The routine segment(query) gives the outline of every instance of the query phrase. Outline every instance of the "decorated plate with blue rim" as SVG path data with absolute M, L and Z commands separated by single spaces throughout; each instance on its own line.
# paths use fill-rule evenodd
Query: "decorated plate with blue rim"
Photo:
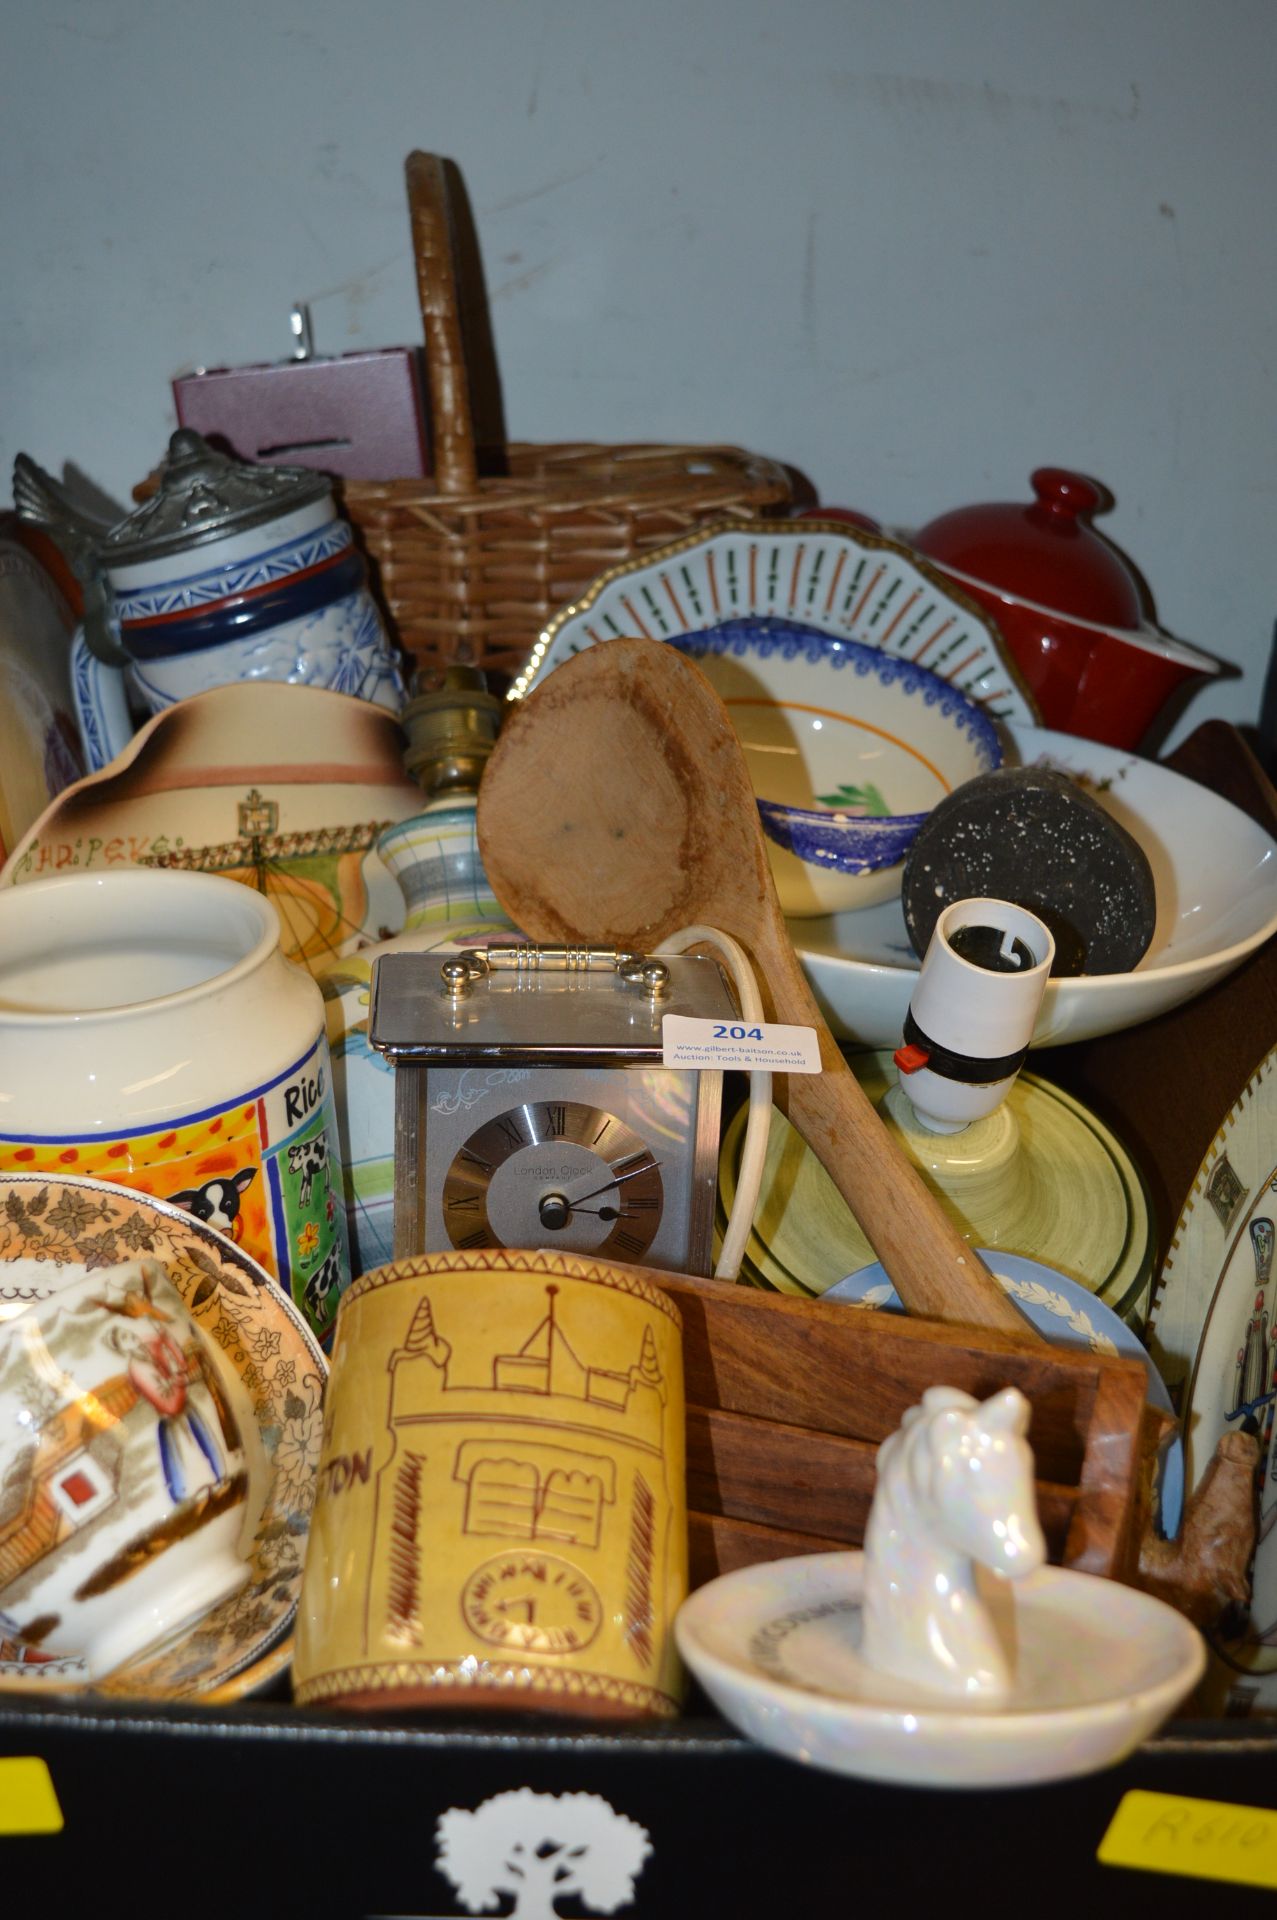
M 736 619 L 779 618 L 922 665 L 998 718 L 1034 724 L 1040 716 L 998 631 L 972 601 L 906 547 L 891 539 L 831 522 L 812 520 L 799 523 L 735 522 L 702 531 L 603 573 L 582 597 L 548 622 L 509 695 L 520 699 L 562 661 L 592 645 L 623 636 L 670 640 Z
M 223 1380 L 240 1416 L 255 1419 L 263 1442 L 263 1467 L 251 1482 L 242 1551 L 252 1568 L 248 1583 L 170 1645 L 138 1657 L 92 1687 L 95 1695 L 226 1703 L 258 1690 L 287 1668 L 322 1435 L 322 1400 L 328 1365 L 299 1313 L 261 1267 L 225 1237 L 179 1208 L 120 1187 L 83 1178 L 13 1173 L 0 1175 L 0 1319 L 11 1319 L 34 1299 L 48 1298 L 87 1270 L 109 1269 L 144 1255 L 158 1260 L 221 1356 Z M 0 1689 L 28 1694 L 89 1690 L 83 1663 L 75 1659 L 48 1659 L 13 1642 L 0 1640 Z
M 994 1249 L 980 1249 L 981 1256 L 1002 1287 L 1035 1329 L 1052 1343 L 1083 1348 L 1100 1355 L 1139 1359 L 1146 1366 L 1150 1403 L 1167 1413 L 1173 1413 L 1171 1397 L 1154 1361 L 1129 1326 L 1083 1285 L 1039 1261 Z M 845 1303 L 854 1308 L 903 1312 L 900 1299 L 880 1263 L 873 1263 L 835 1283 L 820 1297 Z M 1177 1432 L 1163 1453 L 1156 1492 L 1159 1527 L 1166 1536 L 1173 1539 L 1179 1530 L 1184 1498 L 1184 1449 Z

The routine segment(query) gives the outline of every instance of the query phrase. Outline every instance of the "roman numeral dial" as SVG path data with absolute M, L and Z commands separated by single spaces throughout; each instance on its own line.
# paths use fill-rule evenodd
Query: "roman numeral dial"
M 529 1102 L 486 1120 L 455 1154 L 445 1176 L 441 1207 L 449 1239 L 456 1248 L 555 1247 L 626 1261 L 641 1261 L 659 1232 L 664 1205 L 664 1190 L 658 1158 L 633 1128 L 614 1115 L 583 1102 L 566 1101 Z

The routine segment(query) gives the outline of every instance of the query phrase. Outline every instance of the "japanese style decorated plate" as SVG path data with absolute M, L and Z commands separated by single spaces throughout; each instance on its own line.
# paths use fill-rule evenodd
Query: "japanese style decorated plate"
M 1274 1283 L 1274 1241 L 1277 1222 L 1277 1051 L 1274 1047 L 1259 1065 L 1217 1134 L 1192 1185 L 1160 1276 L 1150 1319 L 1150 1350 L 1182 1411 L 1186 1443 L 1186 1482 L 1190 1489 L 1199 1483 L 1223 1434 L 1249 1424 L 1260 1437 L 1259 1516 L 1250 1618 L 1242 1638 L 1214 1638 L 1215 1675 L 1226 1696 L 1221 1707 L 1231 1714 L 1277 1713 L 1277 1433 L 1273 1430 L 1277 1384 L 1277 1288 Z
M 1030 723 L 1038 718 L 1031 697 L 994 626 L 969 598 L 911 551 L 893 540 L 830 522 L 812 520 L 799 523 L 739 523 L 696 534 L 604 573 L 579 601 L 554 617 L 538 639 L 526 669 L 513 685 L 510 698 L 520 698 L 564 660 L 590 646 L 621 636 L 668 640 L 740 619 L 782 619 L 922 665 L 996 717 Z
M 242 1550 L 253 1568 L 247 1584 L 167 1648 L 139 1657 L 96 1685 L 95 1694 L 164 1700 L 231 1701 L 260 1688 L 287 1665 L 320 1447 L 326 1362 L 301 1317 L 260 1266 L 218 1233 L 173 1205 L 93 1180 L 10 1173 L 0 1179 L 0 1317 L 8 1317 L 91 1269 L 108 1268 L 145 1254 L 158 1260 L 222 1356 L 224 1378 L 241 1416 L 257 1420 L 265 1463 L 250 1488 Z M 76 1659 L 45 1659 L 0 1640 L 0 1688 L 25 1692 L 87 1688 L 84 1669 Z

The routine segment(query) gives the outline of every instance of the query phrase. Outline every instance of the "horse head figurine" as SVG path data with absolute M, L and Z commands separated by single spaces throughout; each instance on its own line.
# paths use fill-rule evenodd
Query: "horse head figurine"
M 977 1563 L 1004 1578 L 1017 1579 L 1044 1564 L 1045 1544 L 1036 1512 L 1033 1456 L 1026 1438 L 1031 1407 L 1020 1391 L 1010 1387 L 981 1403 L 959 1389 L 934 1385 L 878 1450 L 876 1491 L 865 1538 L 861 1657 L 866 1665 L 929 1690 L 995 1706 L 1007 1698 L 1013 1682 L 1012 1666 L 976 1580 Z

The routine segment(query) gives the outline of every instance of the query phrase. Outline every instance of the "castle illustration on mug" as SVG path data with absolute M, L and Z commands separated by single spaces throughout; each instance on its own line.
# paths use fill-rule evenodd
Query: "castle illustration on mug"
M 343 1384 L 345 1351 L 339 1351 L 317 1492 L 323 1539 L 360 1541 L 335 1604 L 320 1672 L 311 1671 L 308 1646 L 298 1676 L 306 1699 L 481 1684 L 597 1700 L 601 1711 L 670 1714 L 677 1709 L 678 1670 L 664 1629 L 685 1585 L 678 1317 L 669 1297 L 634 1273 L 618 1288 L 612 1270 L 527 1254 L 528 1272 L 492 1274 L 493 1295 L 466 1254 L 460 1271 L 431 1277 L 392 1265 L 355 1282 L 339 1340 L 354 1354 L 381 1351 L 364 1385 Z M 411 1309 L 398 1309 L 396 1280 L 415 1280 Z M 385 1380 L 384 1426 L 376 1417 L 378 1374 Z M 471 1314 L 457 1284 L 469 1282 L 478 1304 Z

